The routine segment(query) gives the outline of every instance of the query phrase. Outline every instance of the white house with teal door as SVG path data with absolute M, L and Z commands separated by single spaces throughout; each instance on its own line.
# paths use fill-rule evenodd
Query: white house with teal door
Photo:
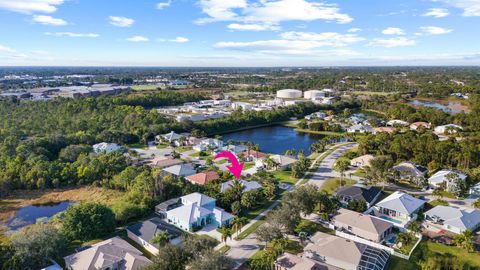
M 167 221 L 185 231 L 193 231 L 201 228 L 209 224 L 215 224 L 217 227 L 229 225 L 230 221 L 235 217 L 223 209 L 216 206 L 216 201 L 215 199 L 197 192 L 182 197 L 180 197 L 182 205 L 167 212 Z

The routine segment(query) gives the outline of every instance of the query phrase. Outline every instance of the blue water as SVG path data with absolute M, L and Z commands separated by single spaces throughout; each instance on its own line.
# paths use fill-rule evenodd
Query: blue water
M 388 241 L 388 243 L 392 244 L 392 245 L 396 243 L 397 236 L 395 235 L 391 237 Z
M 65 210 L 71 205 L 73 205 L 73 202 L 68 201 L 64 201 L 59 203 L 54 204 L 38 205 L 31 205 L 21 208 L 16 212 L 15 216 L 7 221 L 7 226 L 9 230 L 17 230 L 25 226 L 36 223 L 38 219 L 46 219 L 50 218 L 56 214 Z
M 452 106 L 446 106 L 436 102 L 428 101 L 426 101 L 414 100 L 408 103 L 414 106 L 419 106 L 435 108 L 443 111 L 447 113 L 456 114 L 460 113 L 462 111 L 457 109 L 456 109 Z
M 297 132 L 292 128 L 280 126 L 271 126 L 267 127 L 264 127 L 247 130 L 226 134 L 222 136 L 225 142 L 229 140 L 238 141 L 249 141 L 255 144 L 259 144 L 261 152 L 277 154 L 283 154 L 288 150 L 293 148 L 297 150 L 303 149 L 306 156 L 310 154 L 309 146 L 326 136 L 321 135 L 301 133 Z

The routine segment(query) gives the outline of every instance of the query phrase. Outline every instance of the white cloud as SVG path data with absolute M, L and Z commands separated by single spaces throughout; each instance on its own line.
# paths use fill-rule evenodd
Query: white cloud
M 47 15 L 35 15 L 31 18 L 34 22 L 46 25 L 61 26 L 67 25 L 68 24 L 65 20 L 57 18 L 52 17 Z
M 234 23 L 228 25 L 227 28 L 231 30 L 242 31 L 277 31 L 281 29 L 278 25 L 270 24 L 242 24 Z
M 463 16 L 480 16 L 480 0 L 434 0 L 436 1 L 440 1 L 460 9 L 463 9 Z
M 276 25 L 284 21 L 309 21 L 320 20 L 331 21 L 339 23 L 348 23 L 353 20 L 348 14 L 342 13 L 336 5 L 323 3 L 311 2 L 307 0 L 273 0 L 269 1 L 263 0 L 256 3 L 249 3 L 245 0 L 200 0 L 199 4 L 202 9 L 209 17 L 196 20 L 199 24 L 220 21 L 233 21 L 242 22 L 245 24 L 251 24 L 266 23 L 272 25 Z
M 296 41 L 300 40 L 301 41 L 316 41 L 318 46 L 326 46 L 339 47 L 358 42 L 365 39 L 355 34 L 341 34 L 333 32 L 314 33 L 310 32 L 285 32 L 280 35 L 283 39 Z
M 396 47 L 411 46 L 416 44 L 416 41 L 412 39 L 409 39 L 405 37 L 397 37 L 393 38 L 389 38 L 387 39 L 379 38 L 374 39 L 367 45 L 370 46 L 391 48 Z
M 11 48 L 6 46 L 0 45 L 0 52 L 11 53 L 15 52 L 15 50 Z
M 53 32 L 55 33 L 50 32 L 46 32 L 45 35 L 60 37 L 71 37 L 78 38 L 95 38 L 100 36 L 99 34 L 93 33 L 83 33 L 65 32 Z
M 403 29 L 394 27 L 389 27 L 385 29 L 382 32 L 382 34 L 387 35 L 405 35 L 405 33 Z
M 160 39 L 157 41 L 164 42 L 169 42 L 180 43 L 184 43 L 189 42 L 189 39 L 184 37 L 177 37 L 174 39 Z
M 48 13 L 52 13 L 56 11 L 58 6 L 63 4 L 65 0 L 0 0 L 0 9 L 3 9 L 15 12 L 30 14 L 35 12 Z
M 156 9 L 164 9 L 170 6 L 171 5 L 171 1 L 166 1 L 168 2 L 163 2 L 157 3 L 156 7 L 158 8 Z
M 126 39 L 127 41 L 134 42 L 148 42 L 149 40 L 148 38 L 143 36 L 140 36 L 136 35 L 138 36 L 133 36 Z
M 441 18 L 445 17 L 449 15 L 449 13 L 447 9 L 439 8 L 432 8 L 427 11 L 427 12 L 422 15 L 425 16 L 429 16 L 437 18 Z
M 423 32 L 424 33 L 430 35 L 440 35 L 449 33 L 453 31 L 452 29 L 447 29 L 439 27 L 433 26 L 426 26 L 424 27 L 420 27 L 420 28 Z
M 351 28 L 347 30 L 347 32 L 352 33 L 354 33 L 362 31 L 362 29 L 358 28 Z
M 135 20 L 130 18 L 118 16 L 109 16 L 109 21 L 111 25 L 119 27 L 128 27 L 132 25 L 135 21 Z

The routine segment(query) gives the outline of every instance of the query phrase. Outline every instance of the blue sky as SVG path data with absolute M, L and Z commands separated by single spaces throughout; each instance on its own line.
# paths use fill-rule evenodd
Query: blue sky
M 0 0 L 0 65 L 135 66 L 331 66 L 362 65 L 478 65 L 480 61 L 480 0 L 313 0 L 40 0 Z

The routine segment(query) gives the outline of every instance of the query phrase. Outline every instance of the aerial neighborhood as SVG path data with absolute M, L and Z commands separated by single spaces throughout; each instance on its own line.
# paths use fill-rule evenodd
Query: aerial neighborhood
M 106 114 L 89 122 L 74 114 L 68 115 L 82 127 L 67 136 L 48 133 L 65 125 L 61 120 L 45 128 L 33 123 L 18 130 L 12 128 L 3 140 L 4 158 L 0 160 L 0 195 L 5 196 L 2 220 L 6 242 L 0 246 L 3 269 L 93 270 L 186 269 L 316 270 L 321 269 L 375 270 L 392 269 L 451 269 L 453 263 L 469 270 L 478 267 L 480 240 L 480 153 L 474 112 L 447 113 L 439 109 L 413 105 L 414 94 L 374 94 L 345 87 L 353 79 L 344 75 L 341 85 L 296 89 L 284 88 L 205 92 L 173 89 L 138 90 L 140 85 L 130 87 L 135 94 L 44 100 L 3 100 L 14 111 L 25 102 L 43 109 L 52 102 L 59 102 L 47 110 L 55 111 L 66 105 L 89 116 L 95 105 Z M 30 198 L 18 196 L 20 190 L 28 191 Z M 462 98 L 463 106 L 479 109 Z M 24 135 L 18 140 L 11 139 L 20 131 Z M 47 248 L 38 250 L 33 246 L 40 243 Z M 202 75 L 188 77 L 189 82 L 197 79 Z M 101 130 L 107 122 L 112 128 Z M 182 89 L 192 87 L 179 83 Z M 44 124 L 41 116 L 35 120 Z

